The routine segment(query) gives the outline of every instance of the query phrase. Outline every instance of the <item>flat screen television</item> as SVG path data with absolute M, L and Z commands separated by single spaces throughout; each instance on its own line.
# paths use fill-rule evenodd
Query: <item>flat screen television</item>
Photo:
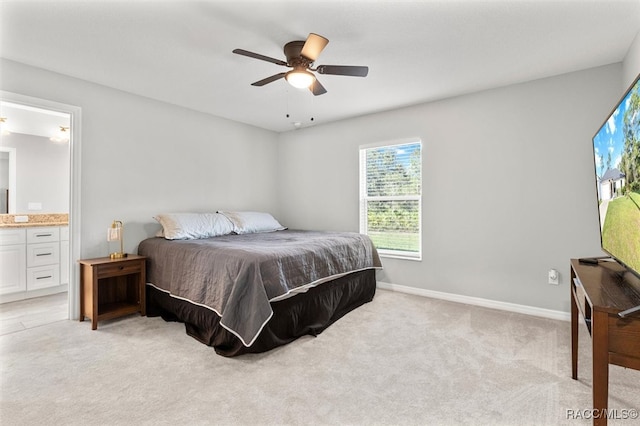
M 593 147 L 600 226 L 601 245 L 603 250 L 640 278 L 640 74 L 622 97 L 593 138 Z

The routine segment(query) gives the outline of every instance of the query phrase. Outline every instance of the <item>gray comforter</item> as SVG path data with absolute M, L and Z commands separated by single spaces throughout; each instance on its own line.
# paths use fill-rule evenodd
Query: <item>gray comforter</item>
M 223 236 L 206 239 L 170 241 L 163 238 L 149 238 L 140 243 L 138 253 L 149 258 L 147 265 L 147 282 L 175 297 L 212 309 L 221 317 L 220 324 L 240 338 L 245 346 L 250 346 L 272 316 L 271 301 L 276 301 L 348 273 L 382 266 L 378 254 L 369 237 L 355 233 L 341 233 L 287 230 L 278 232 Z

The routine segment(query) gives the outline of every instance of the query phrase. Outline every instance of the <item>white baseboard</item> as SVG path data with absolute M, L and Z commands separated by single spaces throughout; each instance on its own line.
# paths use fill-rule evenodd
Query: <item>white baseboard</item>
M 497 301 L 481 298 L 417 288 L 378 281 L 376 286 L 382 289 L 400 292 L 420 296 L 427 297 L 483 307 L 541 317 L 555 320 L 570 321 L 570 313 L 566 312 L 547 309 L 505 302 Z
M 64 284 L 55 286 L 36 290 L 24 291 L 2 295 L 0 297 L 0 304 L 23 300 L 55 294 L 68 291 L 68 284 Z

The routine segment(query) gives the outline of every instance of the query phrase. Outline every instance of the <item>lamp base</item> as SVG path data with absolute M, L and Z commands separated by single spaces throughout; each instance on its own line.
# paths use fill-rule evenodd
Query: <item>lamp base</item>
M 117 259 L 126 258 L 128 254 L 126 253 L 118 252 L 114 252 L 116 253 L 111 253 L 110 256 L 111 259 Z

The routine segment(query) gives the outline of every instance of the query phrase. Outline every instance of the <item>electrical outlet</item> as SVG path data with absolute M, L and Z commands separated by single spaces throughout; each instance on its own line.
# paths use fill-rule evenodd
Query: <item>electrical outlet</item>
M 559 275 L 558 271 L 554 269 L 550 269 L 548 272 L 548 283 L 554 285 L 558 285 L 559 283 Z

